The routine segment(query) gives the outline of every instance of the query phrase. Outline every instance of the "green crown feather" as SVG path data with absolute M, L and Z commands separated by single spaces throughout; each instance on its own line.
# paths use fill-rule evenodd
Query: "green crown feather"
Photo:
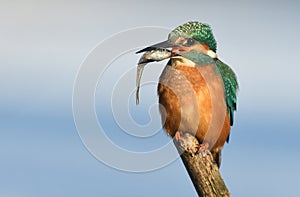
M 212 51 L 216 52 L 217 44 L 212 32 L 212 31 L 209 25 L 207 24 L 202 23 L 198 22 L 188 22 L 184 24 L 180 26 L 179 26 L 172 31 L 169 35 L 169 39 L 171 40 L 175 40 L 179 37 L 186 37 L 193 38 L 198 41 L 198 42 L 203 43 L 209 46 Z

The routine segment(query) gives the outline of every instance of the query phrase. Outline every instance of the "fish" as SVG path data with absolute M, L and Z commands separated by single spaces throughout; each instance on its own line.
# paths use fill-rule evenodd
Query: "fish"
M 156 61 L 162 61 L 162 60 L 170 58 L 172 56 L 172 52 L 170 50 L 163 48 L 158 48 L 153 50 L 145 52 L 138 62 L 136 80 L 136 105 L 140 104 L 139 103 L 139 92 L 141 79 L 144 68 L 148 63 Z

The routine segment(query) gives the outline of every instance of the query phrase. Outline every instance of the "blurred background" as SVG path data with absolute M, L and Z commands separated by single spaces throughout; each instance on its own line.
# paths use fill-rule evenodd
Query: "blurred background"
M 197 196 L 180 159 L 163 168 L 145 173 L 133 173 L 116 170 L 105 165 L 93 157 L 84 146 L 76 130 L 72 112 L 72 92 L 77 73 L 83 60 L 94 47 L 109 36 L 124 30 L 142 26 L 157 26 L 172 29 L 188 21 L 194 20 L 210 24 L 218 43 L 218 56 L 235 70 L 239 79 L 240 89 L 235 124 L 232 129 L 230 142 L 223 150 L 223 157 L 221 172 L 233 196 L 298 196 L 298 184 L 300 169 L 299 127 L 300 113 L 300 84 L 298 59 L 300 27 L 299 1 L 254 1 L 242 3 L 235 1 L 188 1 L 147 1 L 108 1 L 10 1 L 0 1 L 0 55 L 0 88 L 1 92 L 0 105 L 0 196 L 12 197 L 67 196 Z M 168 141 L 167 137 L 161 130 L 154 136 L 156 140 L 151 139 L 146 143 L 138 139 L 133 140 L 123 134 L 112 117 L 108 115 L 106 120 L 98 120 L 105 123 L 105 128 L 119 133 L 110 135 L 116 143 L 136 151 L 150 150 Z M 134 95 L 130 100 L 130 112 L 139 124 L 148 124 L 149 116 L 147 107 L 156 102 L 156 87 L 152 85 L 141 89 L 141 108 L 135 108 Z M 133 53 L 113 63 L 118 66 L 121 60 L 128 65 L 135 65 L 139 57 Z M 145 75 L 159 76 L 160 71 L 150 68 L 145 70 Z M 100 96 L 96 92 L 96 107 L 98 111 L 102 107 Z M 135 77 L 129 83 L 133 91 Z M 107 114 L 111 114 L 111 109 L 107 106 Z M 144 39 L 142 35 L 136 39 Z M 162 35 L 163 40 L 168 35 Z

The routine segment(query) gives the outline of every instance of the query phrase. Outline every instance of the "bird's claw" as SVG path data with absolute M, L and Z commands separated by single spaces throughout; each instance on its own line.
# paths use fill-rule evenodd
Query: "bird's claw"
M 209 149 L 209 144 L 206 142 L 201 143 L 203 144 L 199 144 L 198 150 L 197 153 L 203 155 L 201 156 L 205 156 L 208 150 L 209 151 L 208 147 Z
M 177 131 L 175 134 L 175 138 L 178 142 L 179 141 L 182 135 L 181 131 Z

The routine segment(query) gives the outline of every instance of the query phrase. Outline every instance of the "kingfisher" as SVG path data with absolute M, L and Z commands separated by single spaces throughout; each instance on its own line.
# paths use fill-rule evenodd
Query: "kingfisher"
M 216 163 L 220 168 L 221 160 L 221 151 L 225 143 L 229 141 L 230 131 L 234 121 L 234 113 L 237 108 L 237 95 L 238 85 L 237 78 L 233 70 L 226 64 L 217 57 L 217 43 L 212 32 L 211 28 L 208 24 L 192 21 L 179 26 L 170 32 L 167 40 L 147 47 L 136 53 L 145 52 L 166 50 L 169 60 L 160 77 L 157 91 L 159 98 L 159 109 L 162 119 L 163 128 L 169 136 L 174 137 L 179 140 L 183 133 L 187 132 L 194 135 L 200 143 L 199 149 L 210 150 Z M 149 57 L 149 62 L 156 59 Z

